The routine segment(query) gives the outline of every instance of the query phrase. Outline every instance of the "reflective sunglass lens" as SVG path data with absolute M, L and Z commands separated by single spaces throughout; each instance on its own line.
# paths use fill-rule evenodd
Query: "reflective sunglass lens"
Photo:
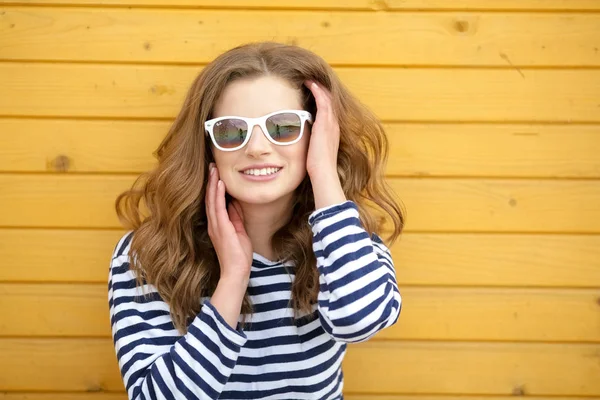
M 269 117 L 266 121 L 266 126 L 269 134 L 276 142 L 285 143 L 295 140 L 300 135 L 302 123 L 300 117 L 294 113 L 280 113 Z
M 244 141 L 248 133 L 248 127 L 245 121 L 238 119 L 230 118 L 216 122 L 213 127 L 213 133 L 216 143 L 220 146 L 227 149 L 239 147 Z

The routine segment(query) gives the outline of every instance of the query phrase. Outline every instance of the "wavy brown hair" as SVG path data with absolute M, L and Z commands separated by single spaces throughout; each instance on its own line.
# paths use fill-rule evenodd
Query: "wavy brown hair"
M 202 124 L 210 118 L 215 104 L 227 84 L 235 80 L 270 75 L 282 78 L 303 93 L 304 109 L 316 115 L 315 99 L 303 83 L 308 79 L 318 82 L 332 93 L 334 111 L 340 125 L 340 141 L 338 157 L 338 172 L 346 198 L 355 202 L 359 209 L 361 223 L 367 232 L 373 232 L 381 236 L 384 220 L 392 222 L 387 240 L 392 244 L 400 234 L 404 225 L 404 217 L 399 201 L 384 179 L 384 170 L 388 154 L 388 142 L 382 125 L 375 115 L 359 102 L 340 81 L 332 69 L 320 56 L 300 47 L 269 42 L 243 45 L 225 52 L 204 68 L 191 85 L 181 109 L 170 129 L 154 154 L 159 162 L 154 169 L 141 175 L 129 190 L 119 195 L 116 201 L 117 214 L 124 225 L 134 231 L 130 249 L 130 268 L 136 273 L 138 286 L 147 283 L 154 285 L 162 299 L 169 304 L 174 325 L 182 334 L 201 309 L 200 298 L 211 295 L 217 287 L 220 271 L 217 257 L 208 234 L 206 213 L 204 205 L 209 163 L 214 160 Z M 319 287 L 315 256 L 312 249 L 312 232 L 307 220 L 315 207 L 311 183 L 308 174 L 297 189 L 290 222 L 277 231 L 272 238 L 272 247 L 279 260 L 293 262 L 295 275 L 291 301 L 297 315 L 301 312 L 310 313 L 317 298 Z M 252 313 L 252 307 L 247 293 L 241 310 L 243 314 Z

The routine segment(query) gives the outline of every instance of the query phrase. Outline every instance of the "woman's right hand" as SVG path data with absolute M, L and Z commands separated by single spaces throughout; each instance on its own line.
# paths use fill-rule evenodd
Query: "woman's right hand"
M 208 233 L 217 254 L 221 271 L 221 279 L 248 282 L 253 256 L 252 246 L 243 224 L 243 214 L 239 203 L 235 200 L 231 201 L 227 209 L 225 198 L 226 188 L 224 182 L 219 179 L 219 173 L 215 164 L 211 162 L 205 201 L 208 224 Z

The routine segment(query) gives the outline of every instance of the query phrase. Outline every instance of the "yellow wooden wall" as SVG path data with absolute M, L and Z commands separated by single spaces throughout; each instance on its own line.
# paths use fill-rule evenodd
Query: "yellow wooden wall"
M 125 398 L 110 336 L 106 281 L 110 252 L 123 232 L 113 211 L 114 198 L 154 163 L 151 154 L 173 118 L 194 75 L 220 52 L 246 41 L 272 39 L 309 47 L 330 62 L 347 85 L 385 121 L 392 147 L 387 176 L 408 209 L 406 233 L 392 249 L 405 305 L 398 324 L 364 344 L 351 346 L 344 365 L 348 400 L 409 400 L 506 399 L 517 395 L 539 399 L 600 399 L 600 0 L 37 0 L 14 2 L 1 0 L 0 11 L 0 400 L 116 400 Z

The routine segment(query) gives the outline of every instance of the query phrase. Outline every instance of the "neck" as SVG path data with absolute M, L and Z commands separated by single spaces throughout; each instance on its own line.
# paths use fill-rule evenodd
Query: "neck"
M 293 198 L 291 197 L 282 198 L 270 203 L 264 204 L 257 204 L 240 202 L 243 214 L 244 222 L 244 226 L 252 245 L 253 251 L 270 260 L 275 261 L 275 256 L 271 244 L 271 240 L 275 232 L 288 223 L 291 217 L 292 210 Z

